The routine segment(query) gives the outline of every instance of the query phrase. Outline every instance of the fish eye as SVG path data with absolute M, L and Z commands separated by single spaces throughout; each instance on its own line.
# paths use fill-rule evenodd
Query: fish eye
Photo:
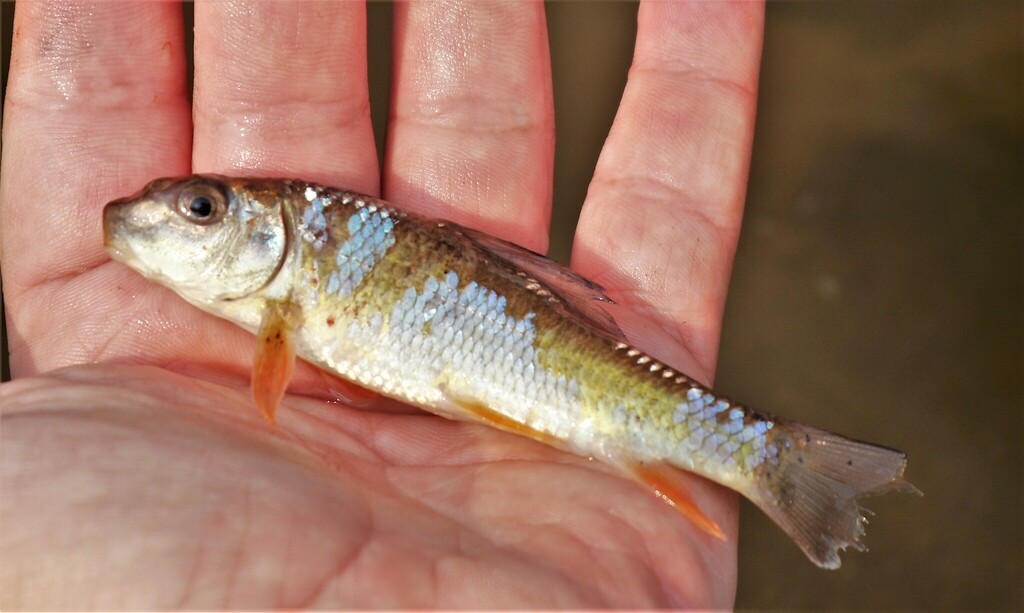
M 200 195 L 193 198 L 189 205 L 190 214 L 197 219 L 201 219 L 211 216 L 213 209 L 213 204 L 207 196 Z
M 203 185 L 194 185 L 183 190 L 178 201 L 178 210 L 185 218 L 199 225 L 207 225 L 219 221 L 226 211 L 225 198 L 221 192 L 211 186 Z

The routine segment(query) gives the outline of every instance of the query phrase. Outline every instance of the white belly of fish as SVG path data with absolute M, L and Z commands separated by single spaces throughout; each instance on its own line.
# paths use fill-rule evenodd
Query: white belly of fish
M 580 419 L 580 391 L 578 381 L 553 373 L 541 365 L 535 343 L 537 333 L 531 312 L 519 320 L 506 313 L 506 300 L 493 291 L 470 281 L 460 291 L 458 275 L 451 271 L 442 279 L 429 278 L 420 292 L 411 286 L 389 312 L 339 319 L 329 328 L 324 322 L 309 323 L 299 332 L 298 352 L 342 376 L 381 393 L 445 414 L 453 401 L 465 401 L 483 406 L 530 428 L 563 440 L 579 450 L 592 450 L 593 434 Z

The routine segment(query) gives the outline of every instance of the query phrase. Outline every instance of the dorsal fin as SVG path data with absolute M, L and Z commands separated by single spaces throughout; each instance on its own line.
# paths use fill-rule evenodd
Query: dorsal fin
M 499 267 L 498 274 L 523 287 L 547 298 L 579 323 L 620 342 L 627 342 L 624 335 L 610 314 L 600 306 L 601 302 L 614 304 L 601 286 L 582 277 L 561 264 L 542 255 L 505 240 L 449 222 L 442 223 L 464 237 L 478 248 L 510 265 L 515 273 Z

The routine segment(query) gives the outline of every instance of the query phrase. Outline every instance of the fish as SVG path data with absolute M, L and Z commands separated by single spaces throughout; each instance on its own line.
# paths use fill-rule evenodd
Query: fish
M 297 356 L 356 385 L 447 418 L 476 422 L 533 439 L 565 451 L 604 461 L 649 487 L 707 534 L 724 539 L 722 529 L 702 512 L 679 484 L 679 471 L 690 471 L 741 493 L 766 513 L 818 567 L 839 568 L 839 552 L 849 547 L 862 550 L 865 518 L 858 499 L 893 492 L 919 493 L 904 477 L 906 454 L 755 410 L 719 394 L 631 344 L 603 305 L 611 302 L 604 290 L 566 267 L 515 244 L 449 221 L 425 218 L 367 195 L 301 180 L 197 175 L 154 180 L 134 195 L 110 202 L 103 209 L 104 242 L 110 258 L 169 288 L 200 309 L 234 323 L 258 336 L 252 379 L 253 403 L 272 425 Z

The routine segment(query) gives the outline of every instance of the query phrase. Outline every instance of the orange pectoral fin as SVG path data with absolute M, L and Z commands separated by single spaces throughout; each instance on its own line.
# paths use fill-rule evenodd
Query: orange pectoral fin
M 677 479 L 673 473 L 679 469 L 663 463 L 646 464 L 632 463 L 626 465 L 627 470 L 640 482 L 652 488 L 657 496 L 666 502 L 703 531 L 716 538 L 725 541 L 726 536 L 719 526 L 702 512 L 693 500 L 689 493 L 677 485 Z
M 291 326 L 288 324 L 285 305 L 275 302 L 268 305 L 263 317 L 258 336 L 258 345 L 251 381 L 253 396 L 256 404 L 268 423 L 275 425 L 275 412 L 289 382 L 294 367 L 295 357 Z

